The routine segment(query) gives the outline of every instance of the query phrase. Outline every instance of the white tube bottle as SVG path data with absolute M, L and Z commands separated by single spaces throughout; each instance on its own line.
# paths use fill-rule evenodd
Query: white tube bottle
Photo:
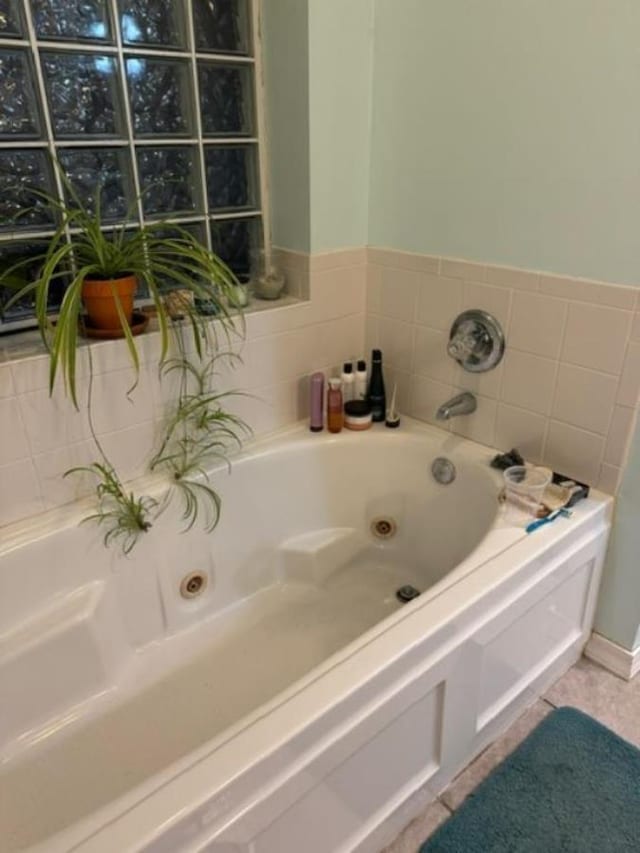
M 365 400 L 367 396 L 367 379 L 368 379 L 366 366 L 366 362 L 363 360 L 357 360 L 357 367 L 355 375 L 355 386 L 354 390 L 355 394 L 355 399 L 360 400 Z
M 355 376 L 353 370 L 353 364 L 350 362 L 346 362 L 343 366 L 341 377 L 342 385 L 343 402 L 348 402 L 355 399 Z

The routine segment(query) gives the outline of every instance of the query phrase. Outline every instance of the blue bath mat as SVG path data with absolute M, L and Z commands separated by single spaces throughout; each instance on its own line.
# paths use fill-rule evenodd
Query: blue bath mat
M 633 853 L 640 851 L 640 751 L 591 718 L 572 708 L 562 708 L 550 713 L 525 740 L 468 798 L 456 813 L 423 844 L 419 853 Z

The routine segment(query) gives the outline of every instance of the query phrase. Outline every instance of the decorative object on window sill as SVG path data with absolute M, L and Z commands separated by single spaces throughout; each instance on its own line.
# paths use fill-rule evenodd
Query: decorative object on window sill
M 106 280 L 90 277 L 85 278 L 82 287 L 82 301 L 87 313 L 86 324 L 93 329 L 111 333 L 118 337 L 123 335 L 122 325 L 117 307 L 117 302 L 121 305 L 127 324 L 131 327 L 132 323 L 134 297 L 137 287 L 137 278 L 133 275 L 126 275 Z
M 51 391 L 60 370 L 73 403 L 77 406 L 76 364 L 78 325 L 83 322 L 85 279 L 100 278 L 107 282 L 111 295 L 109 311 L 119 321 L 116 328 L 124 332 L 137 380 L 140 360 L 129 324 L 133 302 L 119 295 L 114 281 L 125 275 L 145 284 L 151 301 L 156 307 L 161 338 L 161 362 L 166 359 L 169 344 L 168 322 L 170 316 L 165 305 L 166 292 L 179 287 L 196 297 L 216 305 L 216 315 L 224 326 L 233 326 L 230 309 L 237 279 L 227 265 L 198 241 L 192 233 L 178 225 L 160 221 L 146 224 L 133 231 L 126 226 L 134 219 L 135 206 L 130 209 L 127 219 L 109 231 L 104 231 L 100 209 L 100 187 L 96 191 L 95 209 L 86 205 L 58 162 L 53 161 L 65 189 L 66 201 L 62 202 L 50 194 L 34 191 L 51 209 L 59 224 L 40 260 L 39 278 L 23 287 L 7 302 L 7 308 L 26 296 L 35 297 L 36 316 L 40 333 L 51 354 L 50 383 Z M 49 292 L 58 280 L 69 279 L 55 325 L 48 313 Z M 0 285 L 10 286 L 14 273 L 29 263 L 34 264 L 33 259 L 19 261 L 4 271 L 0 279 Z M 192 325 L 195 346 L 199 356 L 202 351 L 202 337 L 195 321 Z M 197 318 L 188 299 L 184 299 L 185 316 Z M 91 326 L 99 327 L 94 318 L 90 318 Z M 71 229 L 71 240 L 66 238 Z
M 254 292 L 257 297 L 264 300 L 274 300 L 280 297 L 284 289 L 286 281 L 284 273 L 275 267 L 271 260 L 270 252 L 266 248 L 255 253 L 252 259 L 253 285 Z
M 259 277 L 255 282 L 254 287 L 255 295 L 259 298 L 265 300 L 275 300 L 280 298 L 285 286 L 285 277 L 283 273 L 273 269 L 269 274 Z
M 248 285 L 240 281 L 234 288 L 232 303 L 234 307 L 241 308 L 247 307 L 249 303 L 249 294 Z
M 164 300 L 164 305 L 169 315 L 172 319 L 182 319 L 186 316 L 193 310 L 194 302 L 194 294 L 190 291 L 183 288 L 178 290 L 174 290 L 167 294 Z

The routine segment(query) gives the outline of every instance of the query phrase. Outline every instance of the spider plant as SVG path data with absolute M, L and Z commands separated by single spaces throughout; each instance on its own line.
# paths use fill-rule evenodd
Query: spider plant
M 162 220 L 135 227 L 133 222 L 138 199 L 134 202 L 124 221 L 113 226 L 105 225 L 101 212 L 100 188 L 95 192 L 95 205 L 87 205 L 56 162 L 64 192 L 64 200 L 39 190 L 31 191 L 49 207 L 58 225 L 45 250 L 39 257 L 20 260 L 0 273 L 0 285 L 10 286 L 18 280 L 21 268 L 38 263 L 40 272 L 36 280 L 21 286 L 5 307 L 26 297 L 34 300 L 37 323 L 44 342 L 50 353 L 49 385 L 52 391 L 58 374 L 62 374 L 69 395 L 77 409 L 76 361 L 79 330 L 83 322 L 83 286 L 86 279 L 103 279 L 111 284 L 117 312 L 137 379 L 140 367 L 139 353 L 114 282 L 119 278 L 132 275 L 145 286 L 156 309 L 161 337 L 161 362 L 166 358 L 169 344 L 169 318 L 164 301 L 167 290 L 177 288 L 189 291 L 196 298 L 214 306 L 217 320 L 228 334 L 234 327 L 234 318 L 230 311 L 237 282 L 235 275 L 221 259 L 198 241 L 194 235 L 181 226 Z M 186 319 L 191 325 L 196 351 L 201 355 L 204 320 L 186 303 Z M 56 320 L 49 315 L 50 295 L 60 280 L 68 281 Z
M 133 492 L 126 490 L 113 465 L 110 461 L 99 438 L 94 425 L 92 403 L 94 379 L 92 354 L 90 347 L 88 351 L 89 367 L 89 378 L 86 402 L 89 430 L 100 460 L 84 466 L 76 466 L 66 471 L 64 478 L 76 474 L 90 474 L 97 479 L 96 492 L 98 500 L 98 508 L 96 512 L 84 517 L 83 522 L 94 521 L 107 529 L 102 540 L 106 548 L 113 543 L 118 543 L 125 555 L 129 554 L 137 542 L 141 534 L 148 532 L 152 526 L 151 516 L 159 511 L 158 501 L 148 496 L 137 497 Z
M 179 356 L 167 361 L 163 369 L 165 376 L 175 373 L 179 375 L 178 400 L 172 415 L 168 419 L 160 447 L 150 463 L 150 471 L 165 469 L 181 498 L 183 506 L 183 519 L 186 523 L 185 530 L 191 529 L 198 519 L 201 510 L 205 515 L 205 529 L 210 533 L 216 526 L 220 518 L 221 500 L 211 482 L 207 467 L 222 460 L 229 465 L 228 452 L 240 447 L 243 439 L 251 434 L 251 429 L 241 418 L 225 410 L 222 406 L 229 398 L 240 395 L 238 391 L 214 392 L 211 388 L 218 359 L 225 358 L 233 359 L 239 357 L 231 353 L 217 353 L 195 365 L 186 355 L 180 329 L 177 338 L 181 352 Z
M 148 496 L 137 497 L 133 492 L 127 492 L 111 464 L 106 460 L 102 462 L 94 462 L 87 466 L 78 466 L 67 471 L 64 476 L 80 473 L 88 473 L 94 475 L 98 481 L 96 488 L 99 503 L 97 512 L 84 517 L 83 522 L 94 521 L 107 528 L 103 538 L 104 545 L 108 547 L 114 542 L 119 543 L 125 555 L 130 553 L 142 533 L 146 533 L 152 527 L 151 514 L 158 504 L 156 500 Z

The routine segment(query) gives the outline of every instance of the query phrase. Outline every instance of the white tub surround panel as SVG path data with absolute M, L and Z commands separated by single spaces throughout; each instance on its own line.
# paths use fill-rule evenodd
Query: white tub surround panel
M 418 418 L 434 424 L 437 406 L 462 389 L 476 393 L 479 407 L 473 415 L 457 418 L 438 426 L 504 451 L 516 445 L 531 461 L 542 463 L 615 494 L 636 420 L 640 388 L 640 304 L 634 287 L 550 275 L 538 272 L 370 247 L 368 253 L 366 346 L 380 346 L 385 353 L 390 386 L 397 381 L 401 408 Z M 498 317 L 506 334 L 506 356 L 495 370 L 482 374 L 467 374 L 445 354 L 451 322 L 465 308 L 482 308 Z
M 237 338 L 233 348 L 243 360 L 221 367 L 221 390 L 239 390 L 249 393 L 230 404 L 251 426 L 258 437 L 306 417 L 308 404 L 307 384 L 309 374 L 316 370 L 338 373 L 342 361 L 361 357 L 364 352 L 366 253 L 363 248 L 312 256 L 276 249 L 275 262 L 285 271 L 290 295 L 279 304 L 256 300 L 246 318 L 246 340 Z M 92 477 L 61 478 L 70 467 L 87 464 L 95 459 L 86 412 L 76 412 L 59 387 L 51 398 L 48 391 L 48 360 L 35 333 L 0 338 L 0 526 L 73 501 L 92 492 Z M 136 390 L 126 397 L 133 378 L 124 342 L 116 341 L 91 344 L 94 369 L 94 418 L 97 432 L 125 481 L 142 475 L 158 430 L 157 421 L 172 398 L 171 379 L 160 384 L 157 374 L 158 332 L 139 337 L 142 355 L 141 377 Z M 79 396 L 86 399 L 87 355 L 85 347 L 79 351 Z

